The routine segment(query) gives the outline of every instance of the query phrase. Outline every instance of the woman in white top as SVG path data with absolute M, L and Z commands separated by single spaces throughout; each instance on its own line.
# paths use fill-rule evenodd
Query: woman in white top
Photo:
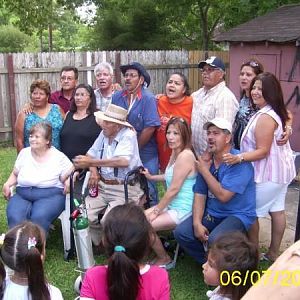
M 3 193 L 5 198 L 9 200 L 7 207 L 7 212 L 8 226 L 10 228 L 26 220 L 30 220 L 39 225 L 47 232 L 51 223 L 58 217 L 65 208 L 65 196 L 64 192 L 66 180 L 73 169 L 72 163 L 66 156 L 51 145 L 52 127 L 47 123 L 42 122 L 35 125 L 31 128 L 29 137 L 30 147 L 22 149 L 18 156 L 13 170 L 7 181 L 3 184 Z M 11 196 L 11 187 L 17 185 L 15 195 Z
M 285 208 L 285 199 L 288 186 L 296 175 L 294 161 L 291 148 L 289 142 L 279 145 L 278 140 L 282 137 L 285 130 L 288 126 L 289 114 L 285 106 L 281 86 L 277 78 L 271 73 L 265 72 L 256 76 L 251 83 L 251 97 L 252 101 L 259 109 L 257 113 L 252 116 L 247 125 L 241 137 L 241 153 L 236 155 L 229 154 L 224 154 L 223 158 L 225 163 L 230 164 L 240 163 L 244 161 L 249 161 L 253 162 L 256 187 L 256 211 L 257 217 L 264 217 L 270 214 L 272 222 L 270 246 L 266 254 L 262 254 L 262 259 L 272 261 L 276 259 L 279 253 L 279 249 L 286 225 Z M 258 245 L 259 229 L 258 219 L 252 226 L 249 235 L 252 241 Z
M 59 289 L 47 283 L 44 272 L 43 263 L 45 256 L 45 236 L 43 230 L 37 225 L 27 221 L 8 231 L 5 236 L 3 245 L 1 249 L 1 256 L 5 265 L 13 271 L 11 275 L 6 278 L 3 295 L 3 300 L 10 300 L 14 299 L 23 300 L 62 300 L 63 298 Z

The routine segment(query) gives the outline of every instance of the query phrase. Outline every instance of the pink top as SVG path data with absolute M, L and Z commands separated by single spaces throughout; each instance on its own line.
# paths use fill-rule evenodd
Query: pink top
M 256 143 L 255 136 L 256 124 L 259 118 L 263 114 L 268 114 L 275 120 L 278 126 L 274 133 L 273 141 L 271 146 L 269 155 L 265 158 L 257 161 L 252 162 L 255 173 L 255 183 L 270 182 L 285 184 L 290 183 L 296 175 L 293 154 L 289 142 L 279 147 L 276 142 L 281 136 L 283 132 L 282 123 L 280 118 L 272 108 L 270 105 L 267 105 L 261 109 L 250 119 L 246 128 L 245 129 L 241 138 L 241 152 L 248 152 L 256 150 Z
M 141 275 L 141 287 L 138 294 L 137 300 L 170 300 L 170 287 L 167 270 L 154 266 L 147 265 L 140 271 Z M 80 297 L 91 298 L 97 300 L 109 300 L 107 285 L 107 266 L 97 266 L 90 269 L 86 272 L 85 277 L 83 281 L 80 293 Z

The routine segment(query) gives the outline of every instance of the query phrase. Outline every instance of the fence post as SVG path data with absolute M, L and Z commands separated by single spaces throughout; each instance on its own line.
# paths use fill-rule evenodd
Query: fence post
M 121 73 L 120 69 L 121 61 L 121 55 L 119 51 L 118 50 L 115 54 L 115 82 L 120 83 L 121 83 Z
M 8 79 L 9 95 L 10 99 L 10 103 L 11 121 L 12 132 L 13 142 L 15 146 L 15 128 L 14 128 L 16 120 L 16 108 L 15 89 L 15 81 L 14 74 L 13 55 L 11 54 L 10 53 L 7 57 L 7 61 Z

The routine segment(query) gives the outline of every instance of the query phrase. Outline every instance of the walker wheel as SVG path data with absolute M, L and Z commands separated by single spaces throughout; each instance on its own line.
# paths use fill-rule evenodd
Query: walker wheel
M 74 289 L 77 294 L 80 294 L 81 284 L 82 286 L 82 279 L 80 274 L 76 279 L 74 285 Z

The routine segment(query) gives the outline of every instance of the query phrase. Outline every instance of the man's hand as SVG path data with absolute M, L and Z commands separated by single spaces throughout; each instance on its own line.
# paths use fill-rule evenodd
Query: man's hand
M 89 167 L 92 166 L 94 159 L 86 155 L 77 155 L 73 160 L 74 165 L 76 169 L 84 169 Z
M 208 159 L 207 155 L 206 157 L 198 156 L 198 160 L 195 161 L 196 167 L 199 173 L 202 173 L 203 170 L 209 170 L 210 167 L 212 163 L 212 159 Z
M 193 225 L 194 230 L 194 234 L 196 238 L 200 240 L 202 242 L 204 242 L 208 240 L 209 233 L 208 229 L 199 222 Z
M 25 104 L 22 110 L 26 115 L 33 113 L 33 104 L 30 102 L 29 102 Z
M 277 145 L 280 146 L 285 145 L 289 139 L 289 137 L 290 137 L 292 133 L 291 129 L 287 129 L 287 130 L 283 132 L 280 139 L 276 140 Z
M 100 179 L 100 176 L 97 170 L 97 168 L 90 168 L 90 177 L 88 182 L 88 186 L 89 188 L 93 188 L 98 186 L 98 183 Z

